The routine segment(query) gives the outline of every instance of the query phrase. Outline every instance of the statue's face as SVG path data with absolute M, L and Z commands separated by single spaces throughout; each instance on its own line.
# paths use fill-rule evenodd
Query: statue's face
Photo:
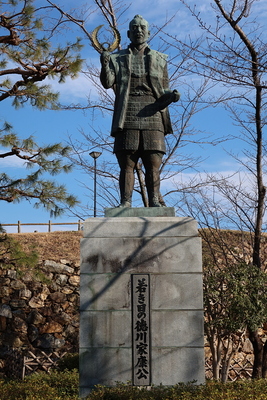
M 148 29 L 148 22 L 145 20 L 140 18 L 136 18 L 132 20 L 130 24 L 130 28 L 128 32 L 128 36 L 131 41 L 134 45 L 138 45 L 143 44 L 148 40 L 150 33 Z

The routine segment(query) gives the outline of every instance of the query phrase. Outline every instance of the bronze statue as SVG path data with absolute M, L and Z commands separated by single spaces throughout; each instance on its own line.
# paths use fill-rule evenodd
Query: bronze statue
M 101 55 L 101 62 L 102 66 L 100 77 L 102 85 L 107 89 L 112 87 L 115 93 L 115 100 L 111 134 L 115 138 L 114 149 L 120 168 L 120 176 L 119 180 L 121 199 L 120 207 L 131 207 L 131 202 L 134 183 L 134 169 L 140 157 L 145 169 L 145 181 L 148 194 L 149 207 L 160 207 L 159 191 L 160 185 L 159 169 L 166 150 L 164 135 L 172 133 L 171 123 L 168 108 L 169 103 L 178 101 L 180 96 L 177 90 L 170 90 L 167 69 L 166 55 L 150 49 L 147 43 L 150 33 L 147 21 L 137 14 L 129 25 L 128 36 L 131 42 L 127 49 L 111 54 L 104 49 Z

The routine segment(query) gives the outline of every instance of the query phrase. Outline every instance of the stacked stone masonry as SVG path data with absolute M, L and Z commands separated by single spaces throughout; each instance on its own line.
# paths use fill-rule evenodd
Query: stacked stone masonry
M 7 350 L 11 348 L 33 350 L 38 349 L 46 351 L 58 350 L 77 351 L 78 347 L 79 315 L 79 295 L 80 267 L 79 263 L 62 259 L 59 263 L 52 260 L 43 260 L 35 270 L 20 273 L 12 269 L 0 269 L 0 359 L 4 357 Z

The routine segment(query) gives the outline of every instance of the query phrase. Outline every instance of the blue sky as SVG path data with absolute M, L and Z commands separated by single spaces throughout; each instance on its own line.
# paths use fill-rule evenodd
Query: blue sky
M 11 105 L 11 101 L 7 100 L 1 103 L 0 119 L 9 121 L 13 126 L 15 132 L 21 137 L 34 136 L 39 144 L 46 144 L 66 141 L 69 135 L 79 138 L 79 130 L 89 131 L 91 124 L 95 127 L 104 126 L 108 131 L 111 121 L 110 114 L 100 118 L 96 113 L 97 118 L 93 120 L 90 112 L 75 111 L 39 111 L 27 105 L 16 111 Z M 174 19 L 167 29 L 170 34 L 175 33 L 182 37 L 189 33 L 198 36 L 199 28 L 185 7 L 177 0 L 155 0 L 151 3 L 138 0 L 131 3 L 126 11 L 119 20 L 121 24 L 122 43 L 127 43 L 126 33 L 129 20 L 136 14 L 142 14 L 150 23 L 160 26 L 170 17 L 176 14 Z M 2 201 L 0 222 L 4 224 L 15 223 L 19 220 L 23 223 L 40 223 L 47 222 L 50 218 L 49 213 L 41 209 L 35 209 L 31 203 L 24 201 L 18 204 L 7 204 Z M 202 156 L 204 160 L 199 167 L 199 173 L 206 171 L 211 172 L 219 171 L 223 173 L 235 171 L 238 166 L 218 147 L 207 148 L 194 143 L 191 150 L 196 155 Z M 230 132 L 233 128 L 232 122 L 223 109 L 219 107 L 202 111 L 194 117 L 193 121 L 197 128 L 219 137 L 226 132 Z M 60 92 L 60 101 L 65 104 L 72 102 L 86 103 L 86 99 L 89 93 L 94 99 L 95 90 L 85 76 L 81 74 L 76 80 L 69 80 L 61 86 L 54 81 L 50 82 L 56 91 Z M 92 183 L 85 174 L 77 169 L 67 175 L 52 178 L 66 184 L 68 191 L 78 196 L 82 202 L 91 202 L 90 206 L 93 207 L 92 201 L 80 183 L 85 183 L 92 187 Z M 10 175 L 17 176 L 23 172 L 23 164 L 11 158 L 0 160 L 0 168 Z M 89 42 L 85 42 L 82 57 L 99 65 L 99 54 L 90 47 Z M 103 22 L 98 12 L 88 13 L 87 26 L 88 31 L 92 31 L 97 26 Z M 202 0 L 199 9 L 207 21 L 213 14 L 209 0 Z M 73 7 L 78 7 L 83 4 L 83 0 L 73 1 L 54 0 L 67 11 Z M 258 0 L 257 5 L 257 13 L 264 22 L 267 15 L 267 6 L 265 0 Z M 52 221 L 59 222 L 75 222 L 78 218 L 67 214 Z M 32 228 L 24 227 L 22 231 L 46 230 L 46 228 L 36 227 Z M 149 44 L 156 49 L 157 44 L 156 40 Z M 183 95 L 183 86 L 177 88 Z M 12 227 L 6 231 L 15 231 Z M 187 1 L 193 5 L 194 1 Z M 180 179 L 186 179 L 185 175 Z M 72 35 L 76 34 L 75 29 Z M 103 153 L 101 157 L 106 157 Z M 190 175 L 191 171 L 186 171 Z

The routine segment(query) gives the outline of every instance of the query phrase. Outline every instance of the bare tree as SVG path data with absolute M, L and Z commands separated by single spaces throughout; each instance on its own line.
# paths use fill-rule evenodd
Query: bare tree
M 199 35 L 194 39 L 192 35 L 187 36 L 187 40 L 181 40 L 179 36 L 175 37 L 165 36 L 166 42 L 171 46 L 175 47 L 179 53 L 187 57 L 187 63 L 182 66 L 190 74 L 209 78 L 217 86 L 217 95 L 213 90 L 212 103 L 223 105 L 233 119 L 233 134 L 229 135 L 233 141 L 233 148 L 238 141 L 243 149 L 238 153 L 234 151 L 229 152 L 239 166 L 235 174 L 226 177 L 215 173 L 205 175 L 206 188 L 204 190 L 200 179 L 195 178 L 183 188 L 177 186 L 176 193 L 183 194 L 184 204 L 181 197 L 175 199 L 175 189 L 172 195 L 176 206 L 186 210 L 199 221 L 202 226 L 216 231 L 216 238 L 225 254 L 231 255 L 231 246 L 227 246 L 221 235 L 221 228 L 236 229 L 242 232 L 249 232 L 250 245 L 242 255 L 244 259 L 261 270 L 266 270 L 266 255 L 262 246 L 266 200 L 266 189 L 264 183 L 264 175 L 266 171 L 266 159 L 265 155 L 266 141 L 263 134 L 266 124 L 266 64 L 267 60 L 265 26 L 260 25 L 259 5 L 256 0 L 230 1 L 213 0 L 211 6 L 214 12 L 214 18 L 206 22 L 196 7 L 191 7 L 186 0 L 179 0 L 191 13 L 204 35 Z M 254 378 L 266 375 L 264 368 L 267 350 L 260 338 L 258 331 L 248 325 L 250 339 L 253 345 L 255 358 L 253 373 Z M 208 239 L 203 235 L 204 240 Z
M 247 172 L 254 185 L 249 189 L 244 187 L 243 194 L 244 202 L 250 200 L 251 213 L 246 217 L 253 232 L 253 264 L 261 268 L 262 264 L 261 255 L 261 237 L 265 207 L 265 189 L 263 178 L 265 166 L 264 151 L 266 144 L 262 134 L 266 123 L 266 67 L 266 46 L 263 33 L 264 28 L 260 26 L 257 20 L 250 18 L 253 8 L 256 4 L 256 0 L 232 1 L 224 7 L 223 2 L 218 0 L 213 0 L 214 16 L 214 24 L 205 23 L 195 8 L 191 9 L 184 0 L 180 0 L 191 12 L 204 32 L 204 36 L 194 41 L 190 38 L 188 43 L 183 43 L 178 40 L 173 43 L 181 53 L 186 53 L 191 61 L 187 66 L 190 72 L 204 77 L 208 77 L 217 84 L 221 96 L 217 101 L 214 97 L 214 102 L 220 101 L 231 114 L 237 131 L 232 138 L 243 140 L 243 150 L 241 155 L 234 155 L 236 159 Z M 242 195 L 242 187 L 237 187 L 235 193 L 239 200 Z M 234 194 L 230 200 L 234 202 Z

